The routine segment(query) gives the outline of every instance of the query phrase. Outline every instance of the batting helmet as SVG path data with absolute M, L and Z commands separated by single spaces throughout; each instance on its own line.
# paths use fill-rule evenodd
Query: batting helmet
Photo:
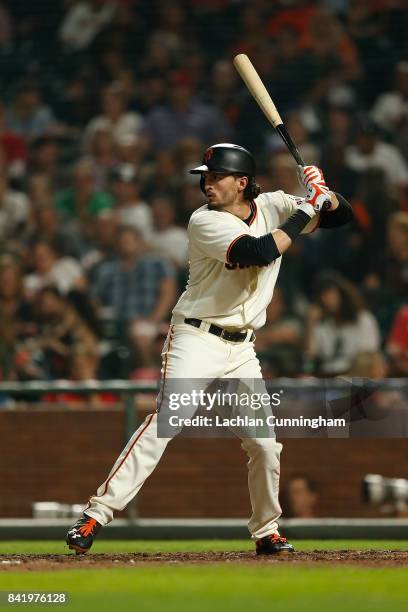
M 208 171 L 224 173 L 238 174 L 253 177 L 256 172 L 256 166 L 254 157 L 250 152 L 241 146 L 229 143 L 220 143 L 212 146 L 207 149 L 203 157 L 203 165 L 197 167 L 190 170 L 190 174 L 199 174 Z

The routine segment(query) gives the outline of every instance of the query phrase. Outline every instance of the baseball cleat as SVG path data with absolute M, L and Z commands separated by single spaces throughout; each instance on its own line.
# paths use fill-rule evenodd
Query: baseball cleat
M 68 544 L 69 548 L 75 550 L 77 555 L 86 553 L 92 546 L 94 538 L 99 531 L 102 525 L 92 518 L 84 514 L 69 530 L 66 537 L 66 543 Z
M 287 539 L 276 533 L 264 537 L 256 542 L 256 555 L 270 555 L 275 554 L 290 553 L 294 552 L 294 547 L 289 543 L 288 543 Z

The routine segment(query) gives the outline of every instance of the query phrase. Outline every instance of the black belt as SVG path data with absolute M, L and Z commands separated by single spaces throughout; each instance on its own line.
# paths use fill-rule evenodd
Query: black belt
M 217 336 L 225 340 L 233 342 L 244 342 L 247 338 L 247 332 L 231 332 L 211 323 L 207 331 L 212 334 Z M 184 321 L 187 324 L 197 328 L 201 328 L 202 320 L 193 318 L 185 318 Z M 248 341 L 252 342 L 256 338 L 253 331 Z

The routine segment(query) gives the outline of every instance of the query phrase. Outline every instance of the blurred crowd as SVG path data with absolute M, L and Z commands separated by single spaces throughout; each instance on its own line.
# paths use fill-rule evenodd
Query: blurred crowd
M 238 52 L 248 53 L 271 93 L 306 161 L 323 167 L 327 184 L 353 203 L 355 222 L 338 230 L 321 230 L 298 241 L 284 257 L 279 283 L 268 311 L 266 325 L 256 336 L 265 376 L 340 375 L 377 378 L 408 375 L 408 12 L 402 0 L 46 0 L 2 0 L 0 8 L 0 380 L 158 378 L 160 367 L 160 352 L 172 307 L 186 284 L 188 263 L 186 226 L 191 212 L 204 203 L 197 179 L 187 169 L 199 163 L 204 149 L 215 142 L 237 142 L 252 151 L 258 160 L 258 182 L 264 191 L 283 190 L 294 195 L 305 195 L 297 179 L 295 164 L 232 68 L 232 59 Z

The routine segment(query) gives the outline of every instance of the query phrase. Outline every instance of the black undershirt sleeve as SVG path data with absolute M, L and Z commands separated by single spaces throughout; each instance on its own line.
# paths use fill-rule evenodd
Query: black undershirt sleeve
M 352 208 L 348 201 L 341 195 L 335 192 L 335 194 L 339 202 L 339 206 L 333 211 L 322 211 L 320 214 L 320 219 L 318 227 L 323 229 L 327 228 L 331 228 L 338 227 L 344 225 L 348 223 L 353 219 L 354 215 Z
M 247 235 L 240 237 L 232 246 L 228 253 L 227 257 L 228 263 L 235 263 L 245 265 L 268 265 L 281 255 L 278 249 L 275 241 L 271 233 L 270 233 L 257 238 Z
M 241 237 L 232 244 L 227 254 L 227 261 L 230 263 L 235 263 L 243 265 L 258 265 L 262 266 L 267 265 L 281 256 L 275 241 L 273 235 L 270 233 L 257 238 L 246 235 Z M 286 222 L 281 225 L 278 229 L 282 229 L 293 241 L 301 232 L 310 220 L 310 218 L 303 210 L 296 210 L 289 218 Z

